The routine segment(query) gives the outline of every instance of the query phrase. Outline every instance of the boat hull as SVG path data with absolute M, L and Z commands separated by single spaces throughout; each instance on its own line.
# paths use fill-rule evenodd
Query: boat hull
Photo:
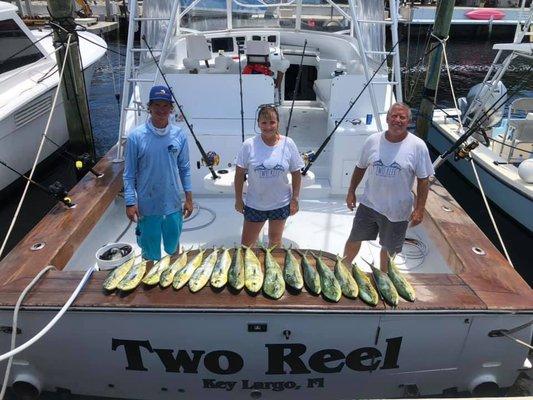
M 251 311 L 207 310 L 93 310 L 69 311 L 55 328 L 28 350 L 16 357 L 10 383 L 19 376 L 31 375 L 40 382 L 44 391 L 54 391 L 59 387 L 67 393 L 102 397 L 148 399 L 169 399 L 181 396 L 188 399 L 311 398 L 396 397 L 403 396 L 414 390 L 423 395 L 437 394 L 455 387 L 458 391 L 471 390 L 484 382 L 493 382 L 504 388 L 512 385 L 519 372 L 508 365 L 522 365 L 527 355 L 527 349 L 503 337 L 490 337 L 489 332 L 498 329 L 510 329 L 529 321 L 532 314 L 476 313 L 443 311 L 436 313 L 361 312 Z M 53 311 L 22 311 L 18 345 L 28 340 L 52 318 Z M 529 342 L 532 326 L 515 333 L 516 337 Z M 11 311 L 4 310 L 0 315 L 1 324 L 11 326 Z M 8 350 L 10 334 L 3 334 L 1 341 L 2 354 Z
M 482 183 L 486 196 L 502 210 L 520 224 L 531 232 L 533 231 L 533 218 L 531 218 L 532 200 L 522 193 L 497 177 L 497 175 L 489 171 L 474 158 L 474 160 L 480 180 Z M 428 137 L 428 142 L 440 155 L 448 150 L 454 142 L 451 138 L 434 128 L 431 128 Z M 463 160 L 456 162 L 448 162 L 451 166 L 465 177 L 470 183 L 476 187 L 478 186 L 473 170 L 470 164 Z
M 43 94 L 19 107 L 0 121 L 0 160 L 21 173 L 25 173 L 32 168 L 51 110 L 53 99 L 57 85 Z M 54 109 L 47 136 L 55 143 L 62 147 L 68 140 L 68 131 L 61 94 Z M 19 178 L 18 174 L 0 165 L 0 191 L 5 189 L 9 185 Z M 44 160 L 58 151 L 58 147 L 49 140 L 45 140 L 39 161 Z M 88 91 L 96 65 L 95 62 L 84 70 L 84 76 Z

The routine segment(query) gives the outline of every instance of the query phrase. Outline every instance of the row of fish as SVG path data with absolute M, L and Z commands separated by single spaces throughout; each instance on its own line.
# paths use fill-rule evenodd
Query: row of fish
M 229 249 L 215 249 L 204 259 L 205 249 L 200 249 L 196 255 L 189 259 L 190 250 L 182 252 L 174 262 L 170 263 L 170 257 L 166 256 L 154 264 L 147 274 L 147 261 L 133 258 L 112 271 L 102 285 L 108 291 L 116 290 L 129 291 L 137 287 L 141 282 L 149 286 L 158 285 L 164 288 L 171 286 L 178 291 L 187 284 L 192 292 L 197 292 L 209 283 L 213 287 L 219 289 L 227 284 L 237 291 L 245 287 L 250 293 L 257 293 L 262 289 L 265 294 L 274 299 L 281 299 L 286 289 L 286 285 L 297 291 L 301 290 L 305 285 L 308 291 L 315 295 L 321 294 L 330 301 L 338 302 L 342 296 L 353 299 L 358 297 L 368 304 L 374 306 L 379 303 L 379 296 L 367 275 L 354 263 L 351 271 L 345 266 L 341 257 L 337 256 L 333 271 L 326 265 L 320 254 L 295 250 L 301 255 L 301 263 L 297 260 L 290 248 L 286 249 L 283 269 L 272 254 L 272 248 L 262 248 L 265 253 L 264 273 L 260 262 L 253 250 L 247 247 L 237 247 L 231 257 Z M 415 291 L 402 275 L 391 257 L 388 272 L 384 273 L 372 266 L 374 280 L 381 296 L 388 303 L 396 307 L 400 296 L 409 301 L 415 301 Z M 312 265 L 308 257 L 309 253 L 315 258 L 316 269 Z

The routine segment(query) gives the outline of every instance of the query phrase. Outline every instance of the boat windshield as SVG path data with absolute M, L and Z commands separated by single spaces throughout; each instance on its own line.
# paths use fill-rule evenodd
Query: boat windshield
M 332 32 L 355 35 L 352 20 L 352 12 L 349 2 L 354 2 L 354 9 L 359 20 L 383 20 L 385 14 L 384 3 L 374 0 L 180 0 L 177 6 L 176 21 L 172 34 L 245 28 L 257 29 L 274 28 Z M 142 32 L 152 49 L 161 49 L 169 23 L 161 19 L 171 17 L 173 2 L 166 0 L 143 1 L 143 16 L 154 19 L 143 22 Z M 369 50 L 383 50 L 385 35 L 383 25 L 361 24 L 361 37 Z
M 34 62 L 44 57 L 44 56 L 25 33 L 17 24 L 13 19 L 0 20 L 0 48 L 4 49 L 0 53 L 0 73 L 7 72 L 20 67 Z

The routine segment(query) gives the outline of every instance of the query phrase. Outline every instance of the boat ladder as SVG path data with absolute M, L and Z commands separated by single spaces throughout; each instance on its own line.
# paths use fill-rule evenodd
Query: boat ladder
M 512 45 L 505 45 L 495 44 L 493 48 L 499 50 L 481 85 L 474 99 L 463 116 L 462 121 L 464 127 L 469 127 L 479 119 L 485 111 L 485 104 L 496 95 L 500 89 L 498 84 L 514 59 L 520 56 L 531 58 L 531 51 L 529 48 L 529 54 L 521 50 L 520 45 L 525 37 L 532 36 L 533 32 L 530 32 L 533 16 L 533 8 L 531 8 L 527 17 L 524 22 L 519 20 Z M 500 62 L 503 52 L 511 50 L 511 53 Z M 500 106 L 496 104 L 496 109 Z
M 372 20 L 365 18 L 360 18 L 366 14 L 360 11 L 359 2 L 353 0 L 349 1 L 354 30 L 357 37 L 357 44 L 362 63 L 366 81 L 368 82 L 372 74 L 370 65 L 376 65 L 376 56 L 388 57 L 392 57 L 392 73 L 391 80 L 385 81 L 371 81 L 369 87 L 369 91 L 374 118 L 379 131 L 383 130 L 380 116 L 386 114 L 387 110 L 379 108 L 376 98 L 374 86 L 379 85 L 390 85 L 395 89 L 396 101 L 403 102 L 402 94 L 398 37 L 398 21 L 399 7 L 398 0 L 389 0 L 390 19 L 383 16 L 383 20 Z M 365 48 L 362 38 L 363 26 L 374 25 L 390 26 L 393 45 L 394 46 L 391 51 L 379 50 L 372 50 Z
M 155 85 L 160 78 L 159 68 L 157 68 L 152 78 L 140 78 L 139 73 L 141 69 L 141 60 L 147 60 L 152 57 L 152 51 L 154 56 L 159 56 L 158 64 L 163 65 L 165 59 L 167 54 L 168 44 L 174 30 L 175 21 L 177 20 L 176 15 L 179 5 L 179 0 L 173 0 L 172 7 L 169 17 L 161 17 L 139 16 L 139 7 L 138 0 L 131 0 L 128 2 L 129 12 L 129 16 L 126 59 L 125 64 L 124 81 L 121 102 L 121 115 L 120 119 L 118 148 L 116 161 L 123 161 L 123 154 L 124 144 L 126 137 L 126 116 L 129 111 L 133 111 L 134 119 L 134 126 L 139 125 L 142 114 L 146 111 L 142 103 L 140 96 L 140 84 L 146 84 Z M 162 48 L 150 48 L 144 44 L 142 38 L 140 47 L 134 46 L 134 34 L 138 27 L 139 22 L 150 22 L 148 21 L 164 22 L 168 22 L 168 26 L 163 43 Z M 182 14 L 199 1 L 195 0 Z

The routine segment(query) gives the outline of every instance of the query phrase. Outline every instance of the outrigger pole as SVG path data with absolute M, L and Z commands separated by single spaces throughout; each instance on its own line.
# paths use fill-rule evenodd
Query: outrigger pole
M 241 45 L 237 43 L 238 57 L 239 79 L 240 97 L 240 101 L 241 123 L 241 133 L 242 141 L 243 143 L 245 138 L 244 129 L 244 115 L 243 102 L 242 81 L 242 76 L 241 55 Z
M 286 128 L 286 136 L 288 136 L 294 105 L 296 96 L 300 83 L 301 76 L 302 72 L 304 56 L 305 56 L 305 52 L 307 44 L 307 39 L 305 39 L 300 62 L 299 68 L 295 85 L 293 92 L 292 102 L 291 106 L 288 120 Z
M 309 160 L 308 164 L 303 168 L 302 173 L 305 176 L 312 165 L 317 159 L 329 142 L 336 131 L 358 100 L 361 97 L 365 90 L 370 84 L 383 65 L 399 43 L 399 40 L 391 49 L 387 55 L 376 69 L 373 74 L 357 96 L 355 100 L 351 102 L 348 108 L 339 121 L 335 122 L 335 126 L 330 134 L 326 138 L 317 151 L 316 154 L 308 158 Z
M 183 110 L 176 98 L 172 90 L 170 90 L 171 95 L 183 118 L 196 144 L 204 162 L 210 171 L 212 176 L 213 180 L 218 179 L 219 177 L 214 170 L 212 162 L 208 158 L 206 153 L 194 132 L 192 126 L 187 119 Z M 167 87 L 170 89 L 170 86 L 166 78 L 166 77 L 154 55 L 151 48 L 147 42 L 144 34 L 142 39 L 147 47 L 153 60 Z
M 0 159 L 0 164 L 1 164 L 16 174 L 20 177 L 28 181 L 35 186 L 44 192 L 51 196 L 60 201 L 69 208 L 73 208 L 75 205 L 72 201 L 68 196 L 68 193 L 64 187 L 64 185 L 58 181 L 57 181 L 52 184 L 47 188 L 41 184 L 31 179 L 25 175 L 16 170 L 10 166 L 4 161 Z

